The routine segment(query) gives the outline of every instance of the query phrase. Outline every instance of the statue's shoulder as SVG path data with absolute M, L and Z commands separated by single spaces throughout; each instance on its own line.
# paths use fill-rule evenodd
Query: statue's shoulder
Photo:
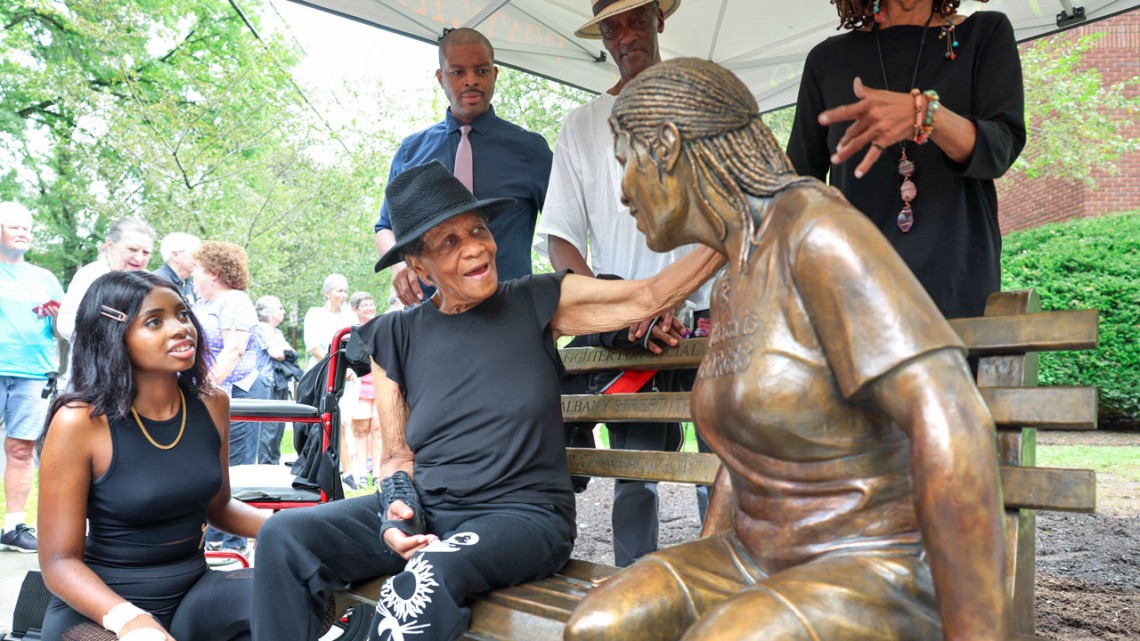
M 823 221 L 828 221 L 856 216 L 865 218 L 837 189 L 813 178 L 785 190 L 780 193 L 773 203 L 787 220 L 798 226 L 813 226 Z
M 779 233 L 793 247 L 799 247 L 810 238 L 811 245 L 824 246 L 851 241 L 868 233 L 878 233 L 876 228 L 866 216 L 847 201 L 845 197 L 835 188 L 820 183 L 803 185 L 786 190 L 772 203 L 775 209 L 772 213 L 774 224 L 778 221 Z

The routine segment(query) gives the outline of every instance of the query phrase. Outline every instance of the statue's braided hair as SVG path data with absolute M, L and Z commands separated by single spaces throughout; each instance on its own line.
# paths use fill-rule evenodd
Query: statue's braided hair
M 661 125 L 666 122 L 675 124 L 681 138 L 681 152 L 691 168 L 693 184 L 706 207 L 711 208 L 709 189 L 731 204 L 740 218 L 747 242 L 742 243 L 741 262 L 745 265 L 760 222 L 746 197 L 769 198 L 791 185 L 819 181 L 798 176 L 777 141 L 762 120 L 754 96 L 733 73 L 715 63 L 695 58 L 678 58 L 653 65 L 641 73 L 623 89 L 614 106 L 612 114 L 621 130 L 652 150 Z

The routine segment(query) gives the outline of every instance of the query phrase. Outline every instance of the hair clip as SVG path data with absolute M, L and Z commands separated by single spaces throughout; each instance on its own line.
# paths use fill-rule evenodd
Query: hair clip
M 125 322 L 127 319 L 127 315 L 123 312 L 102 304 L 101 309 L 101 315 L 119 322 Z

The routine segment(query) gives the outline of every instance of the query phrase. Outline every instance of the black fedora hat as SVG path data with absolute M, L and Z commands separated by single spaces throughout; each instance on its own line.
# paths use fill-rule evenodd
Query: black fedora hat
M 464 213 L 475 212 L 490 218 L 510 207 L 516 202 L 513 198 L 496 198 L 479 200 L 448 170 L 438 160 L 406 170 L 391 181 L 385 191 L 385 197 L 389 205 L 391 225 L 397 242 L 379 259 L 374 270 L 378 272 L 402 260 L 405 247 L 445 220 Z

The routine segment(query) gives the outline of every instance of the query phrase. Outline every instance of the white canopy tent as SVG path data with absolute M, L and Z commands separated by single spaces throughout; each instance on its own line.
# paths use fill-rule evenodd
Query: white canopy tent
M 429 43 L 435 43 L 445 29 L 463 26 L 480 29 L 494 44 L 497 62 L 592 91 L 603 92 L 615 83 L 619 74 L 600 41 L 577 38 L 572 33 L 591 17 L 589 0 L 291 0 Z M 753 90 L 763 112 L 795 103 L 804 58 L 813 45 L 837 33 L 838 18 L 834 6 L 825 0 L 683 0 L 679 9 L 669 20 L 660 41 L 664 58 L 692 56 L 713 60 L 734 71 Z M 1002 11 L 1010 17 L 1020 42 L 1140 7 L 1140 0 L 993 0 L 986 4 L 964 0 L 960 12 L 969 13 L 980 9 Z

